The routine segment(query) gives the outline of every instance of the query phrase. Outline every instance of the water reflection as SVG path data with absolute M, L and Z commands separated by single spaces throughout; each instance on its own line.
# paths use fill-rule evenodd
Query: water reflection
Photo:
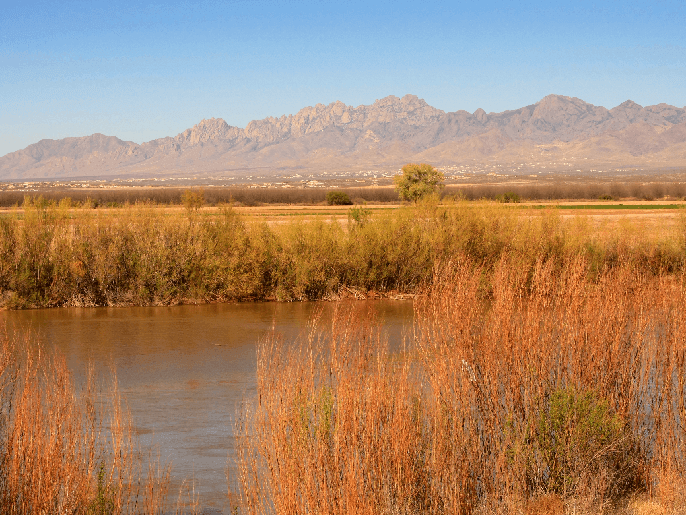
M 289 342 L 305 330 L 307 322 L 315 310 L 323 309 L 325 319 L 336 306 L 331 303 L 246 303 L 191 306 L 117 308 L 74 308 L 0 312 L 0 323 L 6 323 L 8 331 L 37 333 L 41 341 L 60 349 L 77 377 L 81 378 L 89 359 L 103 375 L 112 363 L 116 367 L 121 391 L 127 399 L 143 448 L 155 442 L 160 450 L 162 461 L 172 461 L 174 478 L 195 478 L 203 506 L 225 509 L 227 455 L 231 455 L 233 447 L 232 433 L 233 421 L 238 401 L 255 393 L 255 344 L 273 325 Z M 392 343 L 397 344 L 412 320 L 412 305 L 410 301 L 354 301 L 354 309 L 375 309 Z

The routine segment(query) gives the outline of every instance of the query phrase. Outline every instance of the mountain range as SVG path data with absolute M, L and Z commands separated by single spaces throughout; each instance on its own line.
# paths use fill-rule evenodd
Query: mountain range
M 414 95 L 400 97 L 389 96 L 370 104 L 353 107 L 340 102 L 303 108 L 297 114 L 251 121 L 245 128 L 231 126 L 221 119 L 203 120 L 180 134 L 139 144 L 100 134 L 56 140 L 44 139 L 21 150 L 0 157 L 0 179 L 56 179 L 72 177 L 147 177 L 185 175 L 229 175 L 237 177 L 259 170 L 262 176 L 292 170 L 316 172 L 396 167 L 410 161 L 428 162 L 436 166 L 499 162 L 510 164 L 530 162 L 549 163 L 583 160 L 585 166 L 686 167 L 686 109 L 664 104 L 643 107 L 629 100 L 610 110 L 572 97 L 549 95 L 533 105 L 499 113 L 487 113 L 483 110 L 447 112 L 434 108 Z

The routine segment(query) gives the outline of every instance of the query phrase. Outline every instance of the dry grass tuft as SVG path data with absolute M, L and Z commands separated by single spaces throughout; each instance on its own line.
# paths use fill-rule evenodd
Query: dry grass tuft
M 563 515 L 564 511 L 564 505 L 560 496 L 556 494 L 546 494 L 533 499 L 529 502 L 526 509 L 526 515 Z
M 145 457 L 137 446 L 130 417 L 117 388 L 116 374 L 107 388 L 98 387 L 92 367 L 88 371 L 85 383 L 77 389 L 63 357 L 55 351 L 49 352 L 30 337 L 18 342 L 5 335 L 0 344 L 0 482 L 0 513 L 22 515 L 50 513 L 66 513 L 96 515 L 135 514 L 159 514 L 168 510 L 167 496 L 170 468 L 151 456 Z
M 659 503 L 651 500 L 644 499 L 642 500 L 636 500 L 631 502 L 628 508 L 628 512 L 632 515 L 667 515 L 668 513 L 666 509 Z
M 616 513 L 637 493 L 646 492 L 669 514 L 683 501 L 680 487 L 686 477 L 686 456 L 683 452 L 686 387 L 686 291 L 672 280 L 646 276 L 630 263 L 603 271 L 590 281 L 586 259 L 578 256 L 560 263 L 541 259 L 532 267 L 503 257 L 491 271 L 464 258 L 437 269 L 431 286 L 416 300 L 414 336 L 402 351 L 392 351 L 372 321 L 351 309 L 339 309 L 328 328 L 314 321 L 308 338 L 289 346 L 274 335 L 260 345 L 258 355 L 258 399 L 239 420 L 241 503 L 246 513 L 369 513 L 379 514 L 564 513 Z

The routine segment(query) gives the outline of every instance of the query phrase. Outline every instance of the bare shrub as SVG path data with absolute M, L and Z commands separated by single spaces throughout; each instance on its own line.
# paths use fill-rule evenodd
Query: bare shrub
M 76 188 L 47 188 L 35 193 L 48 201 L 58 203 L 65 198 L 69 198 L 72 206 L 81 206 L 85 203 L 90 203 L 91 207 L 119 207 L 141 203 L 150 203 L 162 205 L 184 205 L 183 198 L 185 192 L 194 190 L 178 187 L 138 187 L 134 188 L 105 188 L 80 190 Z M 326 201 L 327 190 L 323 188 L 305 188 L 301 187 L 283 188 L 269 188 L 238 186 L 204 187 L 204 202 L 209 205 L 217 205 L 235 203 L 248 206 L 267 204 L 319 204 Z M 398 197 L 394 189 L 389 187 L 353 187 L 339 189 L 351 198 L 358 198 L 375 203 L 398 203 Z M 22 204 L 26 193 L 14 191 L 0 191 L 0 207 L 9 207 Z

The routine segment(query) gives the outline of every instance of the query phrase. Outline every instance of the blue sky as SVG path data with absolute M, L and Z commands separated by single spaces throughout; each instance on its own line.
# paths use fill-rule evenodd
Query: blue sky
M 500 2 L 252 1 L 216 2 L 36 1 L 0 0 L 0 156 L 41 140 L 86 135 L 98 132 L 138 142 L 179 133 L 204 118 L 218 117 L 243 128 L 250 120 L 293 113 L 306 106 L 340 100 L 349 105 L 369 104 L 382 97 L 412 93 L 444 111 L 483 109 L 496 112 L 532 104 L 551 92 L 575 97 L 610 108 L 630 98 L 643 106 L 663 102 L 682 107 L 686 105 L 686 2 Z

